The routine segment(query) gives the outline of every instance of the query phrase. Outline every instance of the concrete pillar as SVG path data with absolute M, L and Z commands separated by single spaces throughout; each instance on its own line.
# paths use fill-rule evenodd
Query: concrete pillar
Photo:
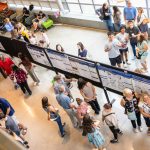
M 60 11 L 63 13 L 65 12 L 63 5 L 61 1 L 62 0 L 56 0 L 56 2 L 58 6 Z

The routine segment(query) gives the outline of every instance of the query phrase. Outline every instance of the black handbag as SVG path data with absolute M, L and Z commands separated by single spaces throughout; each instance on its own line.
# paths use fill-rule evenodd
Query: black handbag
M 144 52 L 142 53 L 140 54 L 139 52 L 137 57 L 136 55 L 137 60 L 138 59 L 142 59 L 141 58 Z

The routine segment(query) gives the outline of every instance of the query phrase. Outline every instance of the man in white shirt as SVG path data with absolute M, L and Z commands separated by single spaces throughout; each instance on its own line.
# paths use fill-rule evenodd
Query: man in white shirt
M 112 66 L 116 66 L 117 65 L 119 67 L 121 67 L 121 62 L 122 64 L 120 52 L 119 50 L 121 46 L 122 48 L 122 44 L 116 39 L 115 38 L 112 32 L 109 32 L 107 33 L 108 37 L 108 41 L 105 46 L 105 52 L 108 52 L 108 56 L 109 56 L 110 63 Z

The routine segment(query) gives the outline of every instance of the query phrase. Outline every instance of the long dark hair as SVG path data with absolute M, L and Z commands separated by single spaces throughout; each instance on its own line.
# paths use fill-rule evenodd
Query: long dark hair
M 49 103 L 48 101 L 48 98 L 47 97 L 43 97 L 42 100 L 42 106 L 44 110 L 46 108 L 51 105 Z
M 117 6 L 113 6 L 114 15 L 116 15 L 117 12 L 120 12 L 119 8 Z
M 12 69 L 14 72 L 18 72 L 20 69 L 18 66 L 14 65 L 10 66 L 12 67 Z
M 107 5 L 109 4 L 105 3 L 102 5 L 102 10 L 104 11 L 108 9 L 109 7 L 106 9 L 105 8 L 106 4 Z
M 24 60 L 26 56 L 22 53 L 20 52 L 19 51 L 18 56 L 21 60 Z
M 83 89 L 87 82 L 88 81 L 83 80 L 85 79 L 79 78 L 77 83 L 78 85 L 79 90 Z
M 59 51 L 58 49 L 59 45 L 61 48 L 61 52 L 65 52 L 64 51 L 63 47 L 59 44 L 56 45 L 56 50 Z
M 82 42 L 78 42 L 77 45 L 79 45 L 82 51 L 83 49 L 84 51 L 84 46 Z
M 85 115 L 83 118 L 83 124 L 82 122 L 84 132 L 89 133 L 95 132 L 94 131 L 94 127 L 93 126 L 94 122 L 93 121 L 90 117 L 89 115 Z

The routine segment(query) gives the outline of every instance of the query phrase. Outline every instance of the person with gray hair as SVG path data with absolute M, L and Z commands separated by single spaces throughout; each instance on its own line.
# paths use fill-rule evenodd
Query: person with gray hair
M 72 123 L 75 129 L 76 128 L 78 127 L 78 119 L 75 111 L 76 107 L 71 101 L 71 99 L 66 93 L 65 87 L 64 85 L 60 85 L 58 89 L 59 89 L 59 94 L 56 95 L 56 97 L 57 101 L 62 108 L 63 108 L 70 118 Z

